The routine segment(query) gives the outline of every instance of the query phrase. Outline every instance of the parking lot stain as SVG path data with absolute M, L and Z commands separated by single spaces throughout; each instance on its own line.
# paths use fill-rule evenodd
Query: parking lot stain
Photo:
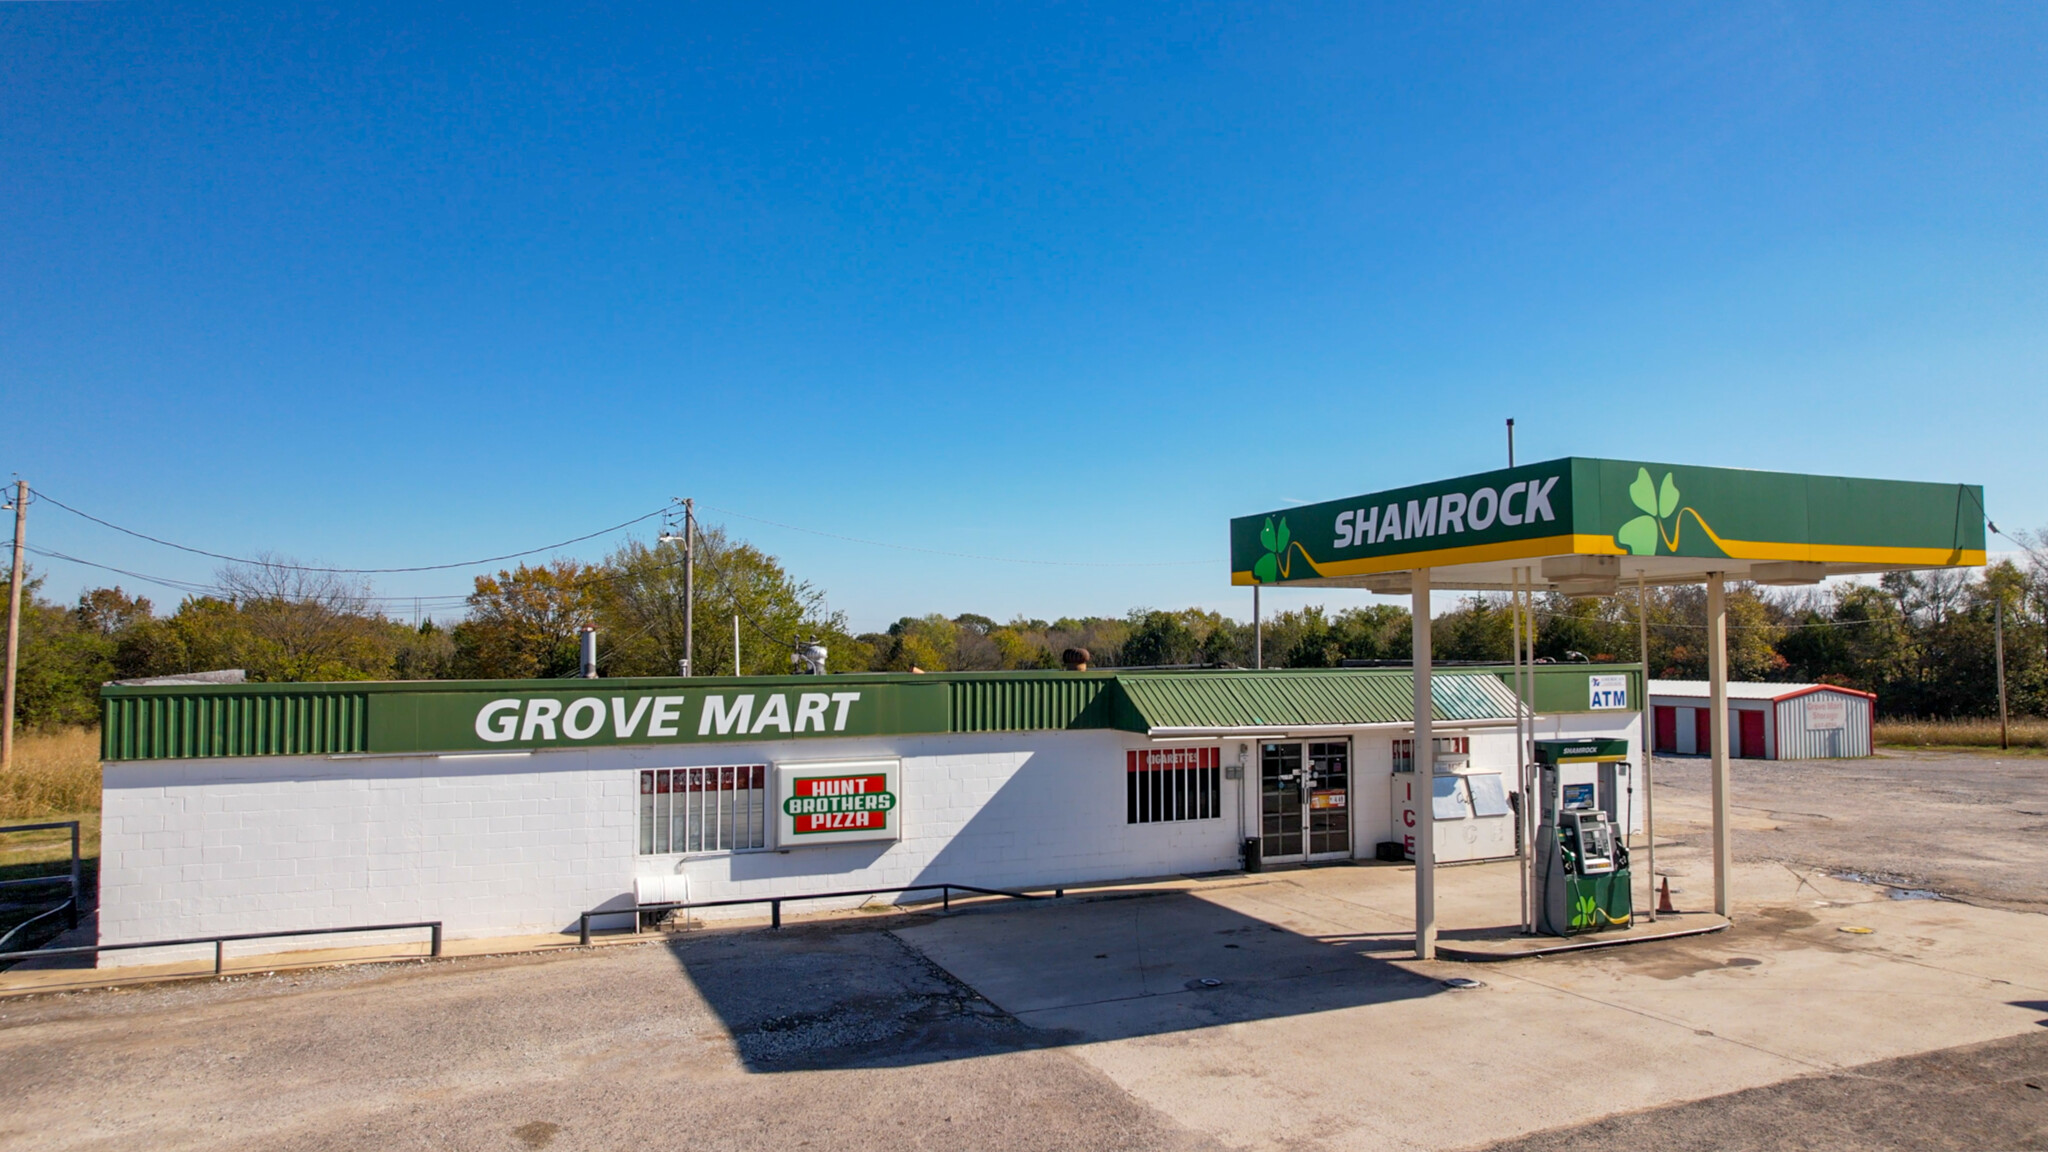
M 547 1147 L 560 1131 L 560 1126 L 554 1123 L 545 1121 L 532 1121 L 513 1129 L 512 1133 L 527 1149 L 541 1149 Z

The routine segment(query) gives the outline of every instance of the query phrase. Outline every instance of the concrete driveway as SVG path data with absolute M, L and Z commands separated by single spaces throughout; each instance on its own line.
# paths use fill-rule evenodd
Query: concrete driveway
M 2048 918 L 1947 900 L 1894 900 L 1891 888 L 1830 877 L 1861 862 L 1853 843 L 1834 841 L 1828 868 L 1760 855 L 1737 867 L 1737 924 L 1726 933 L 1583 954 L 1480 965 L 1408 961 L 1411 872 L 1395 866 L 1341 867 L 1141 886 L 1045 904 L 853 917 L 784 929 L 695 932 L 646 946 L 324 970 L 0 1001 L 0 1145 L 46 1148 L 497 1148 L 1204 1149 L 1897 1147 L 2048 1148 Z M 1518 886 L 1511 866 L 1444 868 L 1439 906 L 1450 933 L 1510 920 Z M 1700 798 L 1677 786 L 1660 798 L 1660 860 L 1684 906 L 1706 895 Z M 1778 816 L 1749 812 L 1742 835 L 1768 843 Z M 1478 978 L 1483 988 L 1451 990 L 1451 976 Z

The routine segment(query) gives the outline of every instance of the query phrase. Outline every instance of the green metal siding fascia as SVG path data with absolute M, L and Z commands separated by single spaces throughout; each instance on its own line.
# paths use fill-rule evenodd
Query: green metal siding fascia
M 811 677 L 639 678 L 586 681 L 467 681 L 202 686 L 108 686 L 102 690 L 102 757 L 111 760 L 453 750 L 467 745 L 421 729 L 420 716 L 455 703 L 450 697 L 552 695 L 585 690 L 601 693 L 660 690 L 773 692 L 823 687 Z M 902 718 L 885 720 L 888 731 L 984 732 L 1110 728 L 1141 732 L 1158 727 L 1234 727 L 1408 723 L 1411 688 L 1406 668 L 1180 672 L 1063 672 L 834 675 L 827 682 L 836 689 L 888 684 L 944 694 L 943 728 L 923 724 L 896 729 Z M 1505 719 L 1514 715 L 1510 668 L 1492 666 L 1436 672 L 1435 697 L 1439 718 L 1449 720 Z M 1547 713 L 1588 711 L 1588 675 L 1627 674 L 1632 702 L 1641 700 L 1640 666 L 1538 666 L 1536 708 Z
M 179 694 L 107 696 L 102 699 L 102 760 L 119 760 L 354 753 L 368 750 L 368 694 L 302 686 L 294 692 Z
M 1111 726 L 1114 718 L 1115 680 L 1107 676 L 1069 676 L 1062 678 L 957 679 L 949 682 L 952 732 L 974 732 L 1102 728 Z
M 1272 728 L 1412 723 L 1412 681 L 1409 672 L 1374 672 L 1267 672 L 1202 675 L 1172 674 L 1132 674 L 1119 678 L 1129 706 L 1119 710 L 1119 727 L 1137 731 L 1177 728 Z M 1514 696 L 1495 675 L 1483 673 L 1438 673 L 1431 682 L 1437 719 L 1452 721 L 1512 720 L 1515 714 Z
M 1643 683 L 1640 665 L 1565 665 L 1534 665 L 1534 709 L 1544 714 L 1593 712 L 1590 706 L 1590 676 L 1628 676 L 1628 696 L 1631 710 L 1641 710 Z M 1508 688 L 1512 696 L 1513 673 L 1511 667 L 1492 670 Z

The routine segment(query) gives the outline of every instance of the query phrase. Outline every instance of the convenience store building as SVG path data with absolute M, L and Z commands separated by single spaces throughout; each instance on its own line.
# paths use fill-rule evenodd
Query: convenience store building
M 1410 669 L 1365 669 L 876 674 L 709 679 L 110 686 L 103 691 L 104 812 L 100 904 L 101 943 L 435 919 L 456 939 L 567 931 L 584 910 L 932 883 L 1032 888 L 1242 868 L 1249 839 L 1262 866 L 1375 857 L 1387 843 L 1412 847 L 1401 769 L 1413 769 Z M 1434 745 L 1459 771 L 1433 800 L 1439 861 L 1499 853 L 1500 796 L 1515 789 L 1517 722 L 1527 723 L 1504 668 L 1457 668 L 1432 677 Z M 1640 668 L 1560 664 L 1534 672 L 1537 736 L 1622 738 L 1640 748 Z M 138 951 L 106 953 L 102 964 L 150 962 Z

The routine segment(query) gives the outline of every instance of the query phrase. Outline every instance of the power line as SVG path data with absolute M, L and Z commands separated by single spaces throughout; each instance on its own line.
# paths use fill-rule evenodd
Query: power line
M 193 594 L 226 597 L 235 595 L 234 591 L 220 586 L 150 575 L 84 559 L 60 552 L 24 545 L 25 551 L 50 559 L 76 564 Z M 423 606 L 440 601 L 432 606 L 445 607 L 467 600 L 467 596 L 443 594 L 422 596 L 365 596 L 358 598 L 377 602 L 400 603 L 420 602 Z
M 42 492 L 42 498 L 74 515 L 118 532 L 159 545 L 194 554 L 245 565 L 309 572 L 364 575 L 412 573 L 478 567 L 554 550 L 609 534 L 660 515 L 668 510 L 669 505 L 609 527 L 564 541 L 503 555 L 460 562 L 402 567 L 356 568 L 311 566 L 239 557 L 183 545 L 118 525 L 68 505 Z
M 1082 567 L 1162 567 L 1207 565 L 1214 562 L 1205 560 L 1163 561 L 1158 562 L 1072 561 L 994 556 L 964 553 L 858 538 L 784 523 L 705 503 L 704 508 L 723 514 L 802 533 L 848 542 L 903 551 L 982 561 L 1043 566 Z

